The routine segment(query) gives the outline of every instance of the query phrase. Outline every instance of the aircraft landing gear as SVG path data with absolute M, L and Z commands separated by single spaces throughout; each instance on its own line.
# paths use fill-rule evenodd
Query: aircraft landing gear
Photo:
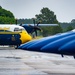
M 17 45 L 13 47 L 16 49 L 19 49 L 17 48 L 21 45 Z
M 62 57 L 65 57 L 63 56 L 65 55 L 61 54 Z
M 75 55 L 73 56 L 74 58 L 75 60 Z

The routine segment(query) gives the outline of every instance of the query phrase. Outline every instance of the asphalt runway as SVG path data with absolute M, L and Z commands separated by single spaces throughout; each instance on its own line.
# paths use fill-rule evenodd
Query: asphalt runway
M 61 55 L 51 54 L 46 53 L 34 52 L 27 51 L 18 49 L 14 49 L 13 47 L 0 47 L 0 75 L 75 75 L 75 60 L 74 58 L 70 56 L 66 56 L 63 58 L 62 59 Z

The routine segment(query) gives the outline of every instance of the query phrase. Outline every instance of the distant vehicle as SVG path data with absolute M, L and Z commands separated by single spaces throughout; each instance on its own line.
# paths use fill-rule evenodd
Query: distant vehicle
M 16 45 L 16 48 L 22 44 L 27 42 L 31 40 L 31 37 L 23 27 L 21 26 L 10 24 L 12 25 L 8 24 L 0 24 L 0 45 Z

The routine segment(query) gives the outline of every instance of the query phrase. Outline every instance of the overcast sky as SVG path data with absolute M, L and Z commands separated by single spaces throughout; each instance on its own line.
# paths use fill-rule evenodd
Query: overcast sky
M 19 18 L 17 19 L 22 18 L 34 18 L 36 14 L 40 14 L 40 10 L 44 7 L 47 7 L 54 12 L 57 17 L 57 20 L 60 22 L 71 22 L 72 19 L 75 19 L 75 0 L 0 0 L 0 5 L 5 9 L 10 11 L 14 14 L 15 18 Z

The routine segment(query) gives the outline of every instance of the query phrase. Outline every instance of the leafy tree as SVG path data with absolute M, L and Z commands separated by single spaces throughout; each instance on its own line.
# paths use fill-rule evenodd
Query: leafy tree
M 53 11 L 52 11 L 47 8 L 43 8 L 43 10 L 42 8 L 40 12 L 42 13 L 34 16 L 36 16 L 36 20 L 38 21 L 41 20 L 41 23 L 46 24 L 58 24 L 60 26 L 54 26 L 50 27 L 52 26 L 48 27 L 42 27 L 43 31 L 43 36 L 51 35 L 62 32 L 62 28 L 61 27 L 58 23 L 57 18 L 56 20 L 56 16 Z
M 42 36 L 46 36 L 53 35 L 59 33 L 63 32 L 62 31 L 62 29 L 60 25 L 58 26 L 47 26 L 41 27 L 43 30 L 42 34 L 44 35 Z
M 18 24 L 24 23 L 22 24 L 32 24 L 33 22 L 33 20 L 31 19 L 19 19 L 17 20 Z
M 72 19 L 71 23 L 75 23 L 75 19 Z
M 0 24 L 11 24 L 15 23 L 15 19 L 7 17 L 4 17 L 0 16 Z
M 74 29 L 73 28 L 72 26 L 68 26 L 66 30 L 66 31 L 70 31 Z
M 13 23 L 11 24 L 15 23 L 15 18 L 12 12 L 9 11 L 4 9 L 0 6 L 0 24 L 8 24 Z
M 41 20 L 42 22 L 40 23 L 49 24 L 51 23 L 52 24 L 57 24 L 58 22 L 56 18 L 56 16 L 53 11 L 51 11 L 47 8 L 43 8 L 43 10 L 42 8 L 40 12 L 42 13 L 38 15 L 35 15 L 37 20 Z

